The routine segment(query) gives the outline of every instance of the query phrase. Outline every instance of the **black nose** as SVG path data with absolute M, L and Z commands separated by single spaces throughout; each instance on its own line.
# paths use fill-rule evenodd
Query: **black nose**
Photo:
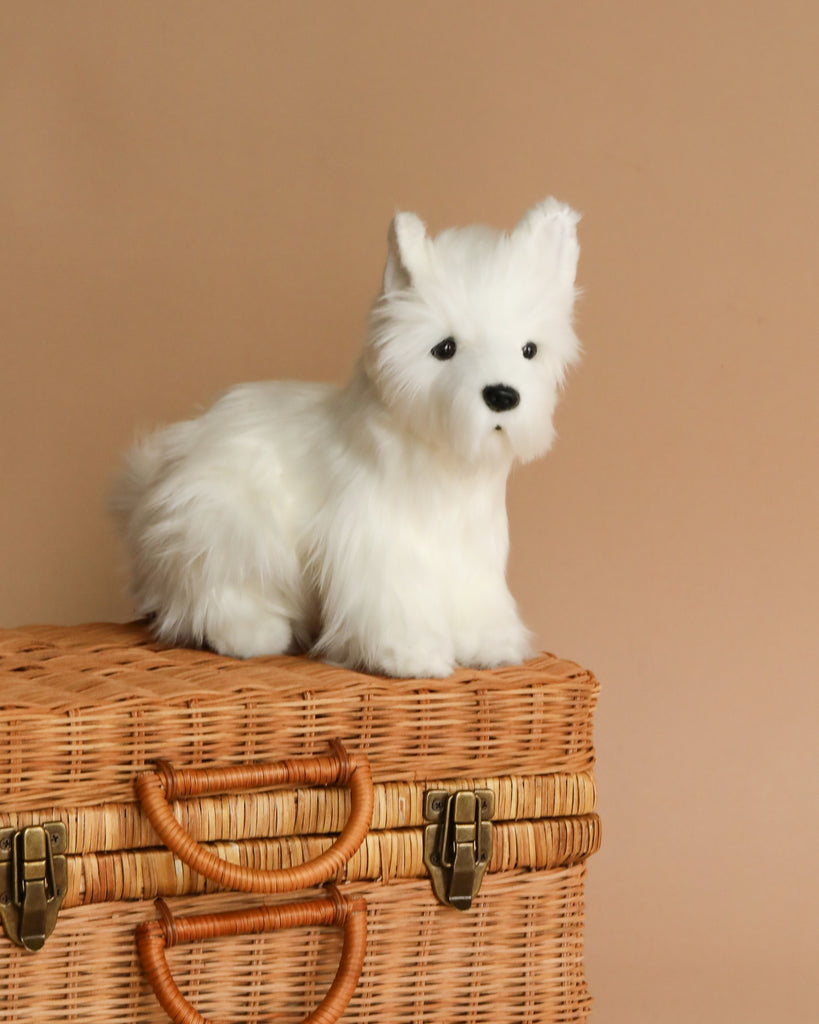
M 489 408 L 496 412 L 502 412 L 510 410 L 516 407 L 520 401 L 520 395 L 517 390 L 509 386 L 503 384 L 487 385 L 483 390 L 482 394 L 485 402 Z

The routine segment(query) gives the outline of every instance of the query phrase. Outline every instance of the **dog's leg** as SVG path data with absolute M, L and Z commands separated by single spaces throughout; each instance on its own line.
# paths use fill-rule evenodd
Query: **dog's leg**
M 455 658 L 450 637 L 439 618 L 426 614 L 430 606 L 411 607 L 402 601 L 394 582 L 390 581 L 380 588 L 375 584 L 370 594 L 377 599 L 344 606 L 335 603 L 325 619 L 323 632 L 312 653 L 320 658 L 349 668 L 360 669 L 397 678 L 445 678 L 453 671 Z
M 136 567 L 136 597 L 140 611 L 153 617 L 155 634 L 169 642 L 206 644 L 221 654 L 241 658 L 288 652 L 292 647 L 309 645 L 312 610 L 310 596 L 303 579 L 291 509 L 276 452 L 243 435 L 206 444 L 189 445 L 175 461 L 167 458 L 154 484 L 140 497 L 130 529 Z
M 369 552 L 361 551 L 356 573 L 336 574 L 327 579 L 323 600 L 322 633 L 313 651 L 316 656 L 338 664 L 399 678 L 443 678 L 453 672 L 455 657 L 447 620 L 435 591 L 424 584 L 429 574 L 424 574 L 419 565 L 399 567 L 395 551 L 387 552 L 374 543 Z M 372 542 L 378 530 L 368 536 Z M 416 561 L 423 562 L 423 555 L 418 555 Z
M 518 664 L 532 654 L 529 632 L 520 620 L 515 603 L 502 578 L 491 585 L 473 581 L 470 586 L 461 589 L 453 610 L 453 630 L 456 660 L 460 665 L 477 668 L 493 668 L 503 665 Z

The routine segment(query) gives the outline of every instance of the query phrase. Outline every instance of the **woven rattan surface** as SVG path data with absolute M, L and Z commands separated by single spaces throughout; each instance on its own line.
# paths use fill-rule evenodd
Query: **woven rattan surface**
M 368 758 L 374 781 L 371 831 L 336 876 L 345 897 L 367 900 L 367 938 L 363 974 L 342 1020 L 359 1024 L 518 1024 L 564 1024 L 586 1020 L 590 1004 L 582 964 L 584 859 L 600 845 L 600 824 L 594 809 L 592 718 L 599 686 L 590 672 L 546 653 L 521 666 L 484 672 L 464 669 L 447 680 L 394 680 L 353 673 L 302 658 L 259 658 L 245 662 L 156 644 L 141 624 L 0 629 L 0 828 L 61 821 L 67 825 L 68 891 L 54 931 L 41 951 L 31 956 L 0 936 L 0 1021 L 104 1024 L 163 1024 L 166 1019 L 138 965 L 134 929 L 156 915 L 149 898 L 164 895 L 177 915 L 240 910 L 311 897 L 310 891 L 289 897 L 223 892 L 162 846 L 135 797 L 134 779 L 157 762 L 224 775 L 229 767 L 326 756 L 335 737 L 349 750 L 350 764 Z M 338 968 L 341 937 L 335 930 L 310 926 L 284 933 L 231 936 L 167 949 L 167 963 L 183 997 L 205 1018 L 225 1024 L 264 1021 L 299 1022 L 322 1000 Z M 281 789 L 211 793 L 169 800 L 171 811 L 192 838 L 229 864 L 259 871 L 294 871 L 326 851 L 351 816 L 350 776 L 319 785 L 300 783 L 297 770 L 293 784 Z M 490 865 L 471 910 L 462 913 L 436 903 L 423 861 L 424 791 L 487 788 L 496 795 Z
M 350 791 L 331 786 L 321 789 L 296 787 L 283 789 L 172 801 L 172 813 L 192 838 L 200 842 L 338 833 L 350 810 Z M 481 778 L 477 777 L 375 784 L 371 830 L 415 828 L 424 824 L 423 802 L 426 789 L 487 788 L 496 795 L 494 821 L 520 820 L 589 815 L 596 807 L 596 786 L 591 773 L 553 774 L 524 777 Z M 11 827 L 18 829 L 48 821 L 62 821 L 67 829 L 66 853 L 103 852 L 157 847 L 157 836 L 137 802 L 68 808 L 52 804 L 25 811 L 0 806 L 0 828 Z
M 388 885 L 363 883 L 341 886 L 345 894 L 365 896 L 368 907 L 367 951 L 360 982 L 342 1020 L 348 1024 L 413 1024 L 420 1021 L 453 1024 L 568 1024 L 586 1020 L 590 1005 L 582 959 L 584 865 L 550 871 L 509 873 L 487 876 L 471 911 L 464 914 L 436 903 L 425 880 Z M 22 1024 L 113 1024 L 168 1024 L 139 968 L 134 927 L 155 916 L 151 903 L 83 906 L 64 911 L 44 949 L 32 957 L 0 941 L 0 976 L 3 980 L 0 1020 Z M 215 940 L 168 950 L 168 963 L 183 994 L 204 1015 L 221 1022 L 296 1024 L 324 997 L 338 966 L 341 936 L 325 929 L 309 928 L 292 931 Z M 217 909 L 240 909 L 249 905 L 246 895 L 220 894 L 169 901 L 176 914 L 195 914 Z
M 68 889 L 64 903 L 66 907 L 89 902 L 131 900 L 216 891 L 220 887 L 175 858 L 169 850 L 153 849 L 78 856 L 68 858 Z M 581 861 L 600 847 L 600 822 L 596 814 L 579 817 L 496 823 L 493 827 L 493 852 L 487 871 L 494 873 L 520 868 L 541 869 L 560 867 Z M 417 829 L 371 832 L 336 877 L 346 881 L 396 881 L 403 878 L 427 878 L 423 857 L 423 830 Z M 279 870 L 309 863 L 330 847 L 331 836 L 303 836 L 278 839 L 209 844 L 209 848 L 229 863 L 265 870 Z
M 353 673 L 302 658 L 261 658 L 243 662 L 202 651 L 166 648 L 153 642 L 143 625 L 94 624 L 78 627 L 38 627 L 0 631 L 0 692 L 4 716 L 0 724 L 0 790 L 16 813 L 52 804 L 67 808 L 132 800 L 134 773 L 160 758 L 182 767 L 215 763 L 226 765 L 324 753 L 334 736 L 369 756 L 375 781 L 585 772 L 593 765 L 592 717 L 599 686 L 589 671 L 547 654 L 522 665 L 490 671 L 462 670 L 446 680 L 394 680 Z

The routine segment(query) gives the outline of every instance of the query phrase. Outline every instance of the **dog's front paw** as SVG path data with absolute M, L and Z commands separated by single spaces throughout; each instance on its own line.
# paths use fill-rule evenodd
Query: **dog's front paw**
M 415 650 L 398 650 L 394 649 L 375 653 L 372 657 L 371 663 L 367 666 L 369 671 L 396 678 L 447 678 L 454 670 L 453 659 L 437 652 L 423 652 Z
M 426 647 L 416 643 L 399 644 L 393 641 L 373 643 L 370 638 L 365 644 L 361 639 L 347 638 L 342 644 L 319 640 L 312 652 L 313 656 L 350 669 L 396 678 L 446 678 L 454 672 L 454 657 L 450 648 L 444 644 Z
M 466 667 L 488 669 L 518 664 L 530 658 L 534 652 L 530 640 L 529 632 L 520 622 L 513 624 L 504 631 L 489 631 L 484 635 L 472 638 L 458 648 L 458 662 Z
M 213 650 L 221 655 L 242 659 L 265 655 L 277 655 L 287 652 L 292 642 L 292 629 L 289 621 L 281 615 L 274 614 L 260 602 L 254 602 L 249 598 L 232 597 L 230 601 L 224 600 L 218 613 L 211 613 L 208 618 L 205 634 L 206 641 Z

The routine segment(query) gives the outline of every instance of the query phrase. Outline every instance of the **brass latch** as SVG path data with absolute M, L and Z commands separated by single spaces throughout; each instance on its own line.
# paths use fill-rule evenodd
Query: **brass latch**
M 429 872 L 434 893 L 441 902 L 460 910 L 469 909 L 478 890 L 492 854 L 492 826 L 490 820 L 495 810 L 495 795 L 490 789 L 462 790 L 451 793 L 445 790 L 430 790 L 425 793 L 424 818 L 433 823 L 425 827 L 424 844 L 424 861 Z
M 66 843 L 66 828 L 62 822 L 54 822 L 39 826 L 31 826 L 18 830 L 11 828 L 0 829 L 0 918 L 10 939 L 30 951 L 40 950 L 56 924 L 57 915 L 64 898 L 67 886 Z

